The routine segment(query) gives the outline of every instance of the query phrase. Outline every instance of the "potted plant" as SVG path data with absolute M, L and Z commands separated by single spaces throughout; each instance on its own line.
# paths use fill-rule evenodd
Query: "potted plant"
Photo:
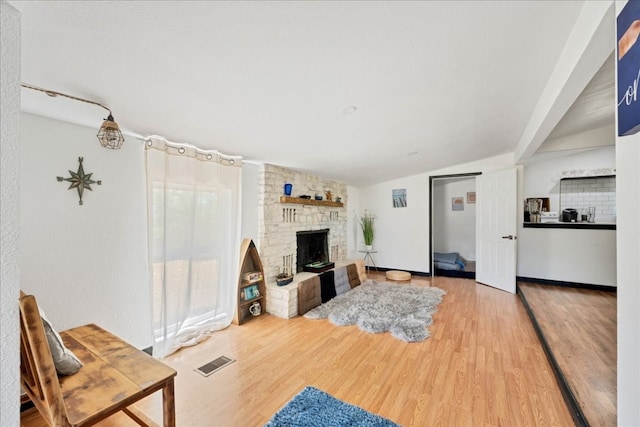
M 365 211 L 364 215 L 360 217 L 360 224 L 363 234 L 364 239 L 365 247 L 367 251 L 372 251 L 372 245 L 374 237 L 374 219 L 373 215 L 368 213 Z

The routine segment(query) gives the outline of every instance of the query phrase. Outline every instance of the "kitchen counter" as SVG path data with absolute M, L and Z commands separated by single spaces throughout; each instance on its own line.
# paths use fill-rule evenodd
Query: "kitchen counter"
M 579 229 L 602 230 L 616 230 L 616 223 L 599 223 L 577 222 L 542 222 L 538 223 L 524 222 L 523 225 L 524 228 L 552 228 L 556 229 L 560 228 L 565 229 Z

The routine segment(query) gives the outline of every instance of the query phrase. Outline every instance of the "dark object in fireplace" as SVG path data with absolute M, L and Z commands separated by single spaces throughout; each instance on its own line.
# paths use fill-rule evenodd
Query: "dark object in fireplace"
M 335 264 L 332 262 L 316 262 L 305 265 L 304 264 L 303 271 L 307 272 L 320 273 L 334 268 Z

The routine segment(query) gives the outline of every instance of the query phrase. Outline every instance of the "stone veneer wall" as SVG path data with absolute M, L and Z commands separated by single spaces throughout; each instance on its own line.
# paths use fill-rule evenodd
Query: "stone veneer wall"
M 310 230 L 329 229 L 328 244 L 331 261 L 341 261 L 346 259 L 347 249 L 347 188 L 346 184 L 272 165 L 266 164 L 259 171 L 259 195 L 258 200 L 259 238 L 258 247 L 265 272 L 267 282 L 275 282 L 275 276 L 280 273 L 287 258 L 291 260 L 292 272 L 296 273 L 296 232 Z M 284 183 L 293 184 L 292 196 L 322 194 L 324 198 L 326 190 L 331 190 L 334 202 L 337 196 L 342 198 L 343 207 L 317 206 L 297 204 L 281 203 L 280 196 L 284 195 Z

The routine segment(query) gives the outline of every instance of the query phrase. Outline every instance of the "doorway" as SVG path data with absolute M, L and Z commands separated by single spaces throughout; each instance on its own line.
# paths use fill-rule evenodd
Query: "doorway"
M 476 178 L 480 173 L 448 175 L 430 177 L 430 190 L 431 194 L 430 213 L 430 239 L 431 243 L 430 258 L 431 271 L 433 276 L 459 277 L 475 279 L 476 253 L 476 207 L 475 202 Z

